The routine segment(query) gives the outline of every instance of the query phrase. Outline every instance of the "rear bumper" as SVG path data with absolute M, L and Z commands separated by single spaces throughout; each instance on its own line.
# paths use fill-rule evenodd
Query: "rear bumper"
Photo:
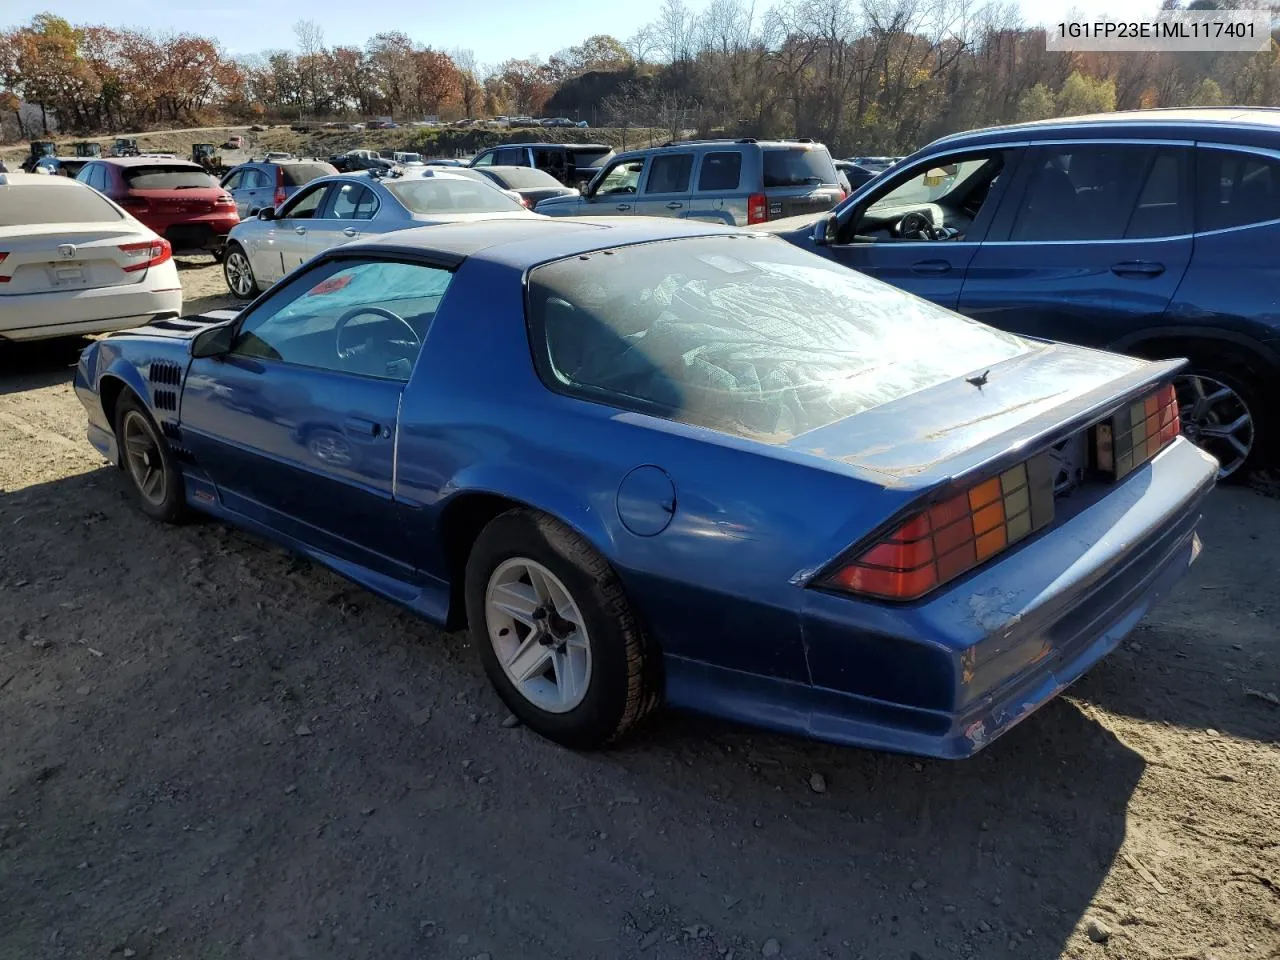
M 747 675 L 673 657 L 666 660 L 668 700 L 674 705 L 835 743 L 947 758 L 973 755 L 1056 696 L 1120 643 L 1157 601 L 1176 585 L 1201 550 L 1196 531 L 1202 501 L 1214 485 L 1217 464 L 1189 443 L 1180 439 L 1108 496 L 1009 558 L 966 580 L 939 600 L 913 607 L 881 608 L 813 591 L 808 598 L 802 624 L 815 685 Z
M 127 329 L 147 323 L 156 318 L 177 316 L 181 313 L 183 298 L 181 289 L 152 289 L 152 278 L 148 277 L 142 283 L 80 291 L 7 296 L 0 298 L 0 339 L 20 341 L 95 334 Z M 174 271 L 171 285 L 178 287 L 177 278 Z
M 238 218 L 221 218 L 214 220 L 196 220 L 172 224 L 159 231 L 164 238 L 169 241 L 175 253 L 187 251 L 218 251 L 225 245 L 227 234 L 240 222 Z

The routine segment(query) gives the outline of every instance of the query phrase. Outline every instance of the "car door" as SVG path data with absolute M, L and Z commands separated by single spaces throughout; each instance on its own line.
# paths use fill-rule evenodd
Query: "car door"
M 314 256 L 334 246 L 359 238 L 368 222 L 376 211 L 378 202 L 372 191 L 364 184 L 354 180 L 332 181 L 323 205 L 307 227 L 307 240 L 310 256 Z
M 582 212 L 589 215 L 612 216 L 626 216 L 634 213 L 638 188 L 645 165 L 645 158 L 631 158 L 616 161 L 607 166 L 583 196 Z
M 641 191 L 637 198 L 634 211 L 638 215 L 661 217 L 684 218 L 690 213 L 691 183 L 695 155 L 691 152 L 657 154 L 650 159 Z
M 1012 202 L 999 214 L 990 235 L 970 263 L 959 302 L 960 311 L 985 323 L 1024 335 L 1100 347 L 1111 344 L 1132 331 L 1158 325 L 1186 270 L 1192 254 L 1194 217 L 1193 154 L 1190 144 L 1094 142 L 1045 144 L 1032 150 L 1009 195 Z
M 266 170 L 254 167 L 246 171 L 241 190 L 247 210 L 242 216 L 252 216 L 261 210 L 275 207 L 276 184 Z M 238 207 L 241 201 L 237 198 Z
M 931 156 L 912 164 L 865 192 L 837 216 L 835 242 L 821 248 L 824 253 L 847 266 L 954 310 L 957 306 L 967 270 L 990 225 L 1019 158 L 1018 148 L 997 148 Z M 923 223 L 921 231 L 911 228 Z
M 260 248 L 253 260 L 255 275 L 274 283 L 308 260 L 312 254 L 311 233 L 314 219 L 324 204 L 330 185 L 326 182 L 307 186 L 298 192 L 281 207 L 275 219 L 267 222 Z
M 747 193 L 742 187 L 743 153 L 741 149 L 711 150 L 702 154 L 697 166 L 697 180 L 690 197 L 686 218 L 744 226 L 748 224 Z
M 220 181 L 220 186 L 231 195 L 236 204 L 237 212 L 241 219 L 247 218 L 249 214 L 247 203 L 243 196 L 243 186 L 247 171 L 240 169 L 232 171 Z
M 302 543 L 353 563 L 401 578 L 410 575 L 417 544 L 395 493 L 399 403 L 431 320 L 452 276 L 447 270 L 415 262 L 363 257 L 325 261 L 296 275 L 238 319 L 228 353 L 192 360 L 181 399 L 180 414 L 184 443 L 213 482 L 225 508 Z

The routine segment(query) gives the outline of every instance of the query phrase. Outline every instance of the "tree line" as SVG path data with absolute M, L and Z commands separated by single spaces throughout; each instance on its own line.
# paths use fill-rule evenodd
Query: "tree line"
M 231 58 L 210 38 L 70 23 L 48 12 L 0 34 L 0 113 L 8 136 L 37 136 L 54 124 L 64 131 L 110 131 L 227 120 L 464 117 L 551 113 L 590 120 L 595 125 L 696 129 L 704 135 L 807 136 L 828 143 L 840 156 L 855 152 L 901 153 L 944 133 L 990 124 L 1119 109 L 1217 104 L 1280 105 L 1280 46 L 1263 53 L 1049 53 L 1043 30 L 1027 26 L 1013 3 L 966 0 L 783 0 L 761 13 L 741 0 L 714 0 L 697 15 L 680 0 L 665 0 L 655 21 L 625 40 L 601 34 L 546 58 L 522 58 L 481 66 L 471 51 L 432 47 L 397 31 L 378 33 L 362 45 L 330 44 L 310 20 L 294 25 L 294 47 Z M 1224 0 L 1192 0 L 1191 9 L 1225 5 Z

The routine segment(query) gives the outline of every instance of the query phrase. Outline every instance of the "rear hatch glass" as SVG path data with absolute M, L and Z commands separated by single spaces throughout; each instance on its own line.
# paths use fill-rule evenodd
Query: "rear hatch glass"
M 551 175 L 534 168 L 520 167 L 493 172 L 493 178 L 510 189 L 543 188 L 555 189 L 561 186 Z
M 837 178 L 833 162 L 825 149 L 817 148 L 777 148 L 764 150 L 763 156 L 764 188 L 817 186 L 836 184 Z
M 574 165 L 579 168 L 598 167 L 614 152 L 611 148 L 587 149 L 574 149 L 569 149 L 569 155 Z
M 285 186 L 295 187 L 304 185 L 320 177 L 338 174 L 337 169 L 331 164 L 321 162 L 317 163 L 292 163 L 280 165 Z
M 170 165 L 131 166 L 124 169 L 123 174 L 125 182 L 130 189 L 140 190 L 187 189 L 216 187 L 213 177 L 198 167 L 190 165 Z

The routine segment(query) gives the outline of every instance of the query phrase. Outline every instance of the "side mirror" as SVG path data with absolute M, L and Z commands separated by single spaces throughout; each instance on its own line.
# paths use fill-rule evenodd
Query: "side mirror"
M 193 358 L 214 358 L 222 356 L 230 352 L 232 344 L 235 326 L 234 322 L 229 322 L 202 332 L 194 338 L 191 348 L 191 354 Z
M 812 240 L 817 246 L 826 246 L 835 244 L 838 238 L 839 220 L 833 213 L 822 216 L 813 226 Z
M 274 209 L 270 207 L 266 207 L 259 210 L 257 214 L 257 218 L 262 221 L 272 221 L 276 219 L 276 214 Z

